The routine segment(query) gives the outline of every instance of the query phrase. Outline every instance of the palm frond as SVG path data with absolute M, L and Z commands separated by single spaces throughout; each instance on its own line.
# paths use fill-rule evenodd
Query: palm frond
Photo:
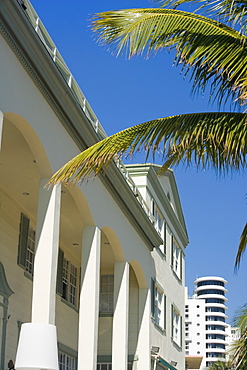
M 233 320 L 232 325 L 239 328 L 240 334 L 240 338 L 236 341 L 232 347 L 233 357 L 232 361 L 234 366 L 234 369 L 238 370 L 242 370 L 246 369 L 247 363 L 247 304 L 246 304 L 239 308 Z
M 183 4 L 197 4 L 198 6 L 194 12 L 200 11 L 200 13 L 214 18 L 232 25 L 233 27 L 237 25 L 238 29 L 239 27 L 243 33 L 246 34 L 247 12 L 247 0 L 171 0 L 173 1 L 165 0 L 154 0 L 162 7 L 167 7 L 176 9 Z
M 227 172 L 233 170 L 238 170 L 246 169 L 247 140 L 247 114 L 243 113 L 201 113 L 178 115 L 154 120 L 131 127 L 104 139 L 81 153 L 74 158 L 61 168 L 50 180 L 50 184 L 54 184 L 59 182 L 78 181 L 84 176 L 88 176 L 94 172 L 97 174 L 101 170 L 107 167 L 112 159 L 116 159 L 124 154 L 131 155 L 141 150 L 146 151 L 146 159 L 151 152 L 152 154 L 160 152 L 165 163 L 161 169 L 161 173 L 166 170 L 169 165 L 174 165 L 181 162 L 187 165 L 193 164 L 204 169 L 211 167 L 221 173 Z
M 246 248 L 247 242 L 247 222 L 242 232 L 240 239 L 240 244 L 239 242 L 238 250 L 235 262 L 235 269 L 237 269 L 239 267 L 240 261 Z M 247 323 L 246 324 L 247 326 Z
M 92 23 L 93 29 L 98 35 L 100 40 L 116 48 L 118 56 L 125 50 L 130 57 L 136 54 L 151 53 L 163 48 L 176 48 L 176 64 L 182 66 L 185 75 L 191 71 L 194 91 L 204 90 L 206 85 L 210 83 L 212 93 L 221 104 L 223 98 L 230 97 L 234 100 L 242 97 L 247 88 L 243 83 L 247 75 L 247 50 L 246 45 L 247 37 L 224 24 L 196 14 L 172 9 L 154 8 L 152 9 L 135 9 L 112 11 L 96 14 Z

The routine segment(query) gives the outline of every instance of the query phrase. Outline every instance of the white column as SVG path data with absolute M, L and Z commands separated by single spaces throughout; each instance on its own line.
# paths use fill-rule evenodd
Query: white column
M 112 368 L 115 370 L 127 370 L 128 354 L 128 323 L 129 301 L 129 264 L 126 262 L 116 262 L 114 269 L 114 310 L 113 323 L 112 346 Z
M 61 191 L 61 186 L 57 185 L 51 189 L 44 188 L 48 180 L 49 179 L 41 179 L 39 192 L 38 211 L 36 230 L 36 248 L 34 266 L 33 286 L 32 309 L 32 322 L 34 323 L 55 324 L 55 312 L 56 290 L 57 265 L 59 238 L 60 209 Z
M 82 250 L 81 279 L 80 308 L 79 309 L 79 327 L 78 350 L 78 370 L 86 370 L 84 369 L 96 370 L 97 362 L 98 327 L 99 313 L 100 276 L 100 239 L 101 231 L 96 227 L 83 227 Z
M 151 358 L 150 337 L 150 320 L 151 310 L 150 303 L 151 305 L 150 298 L 150 289 L 139 289 L 139 329 L 137 349 L 138 360 L 137 363 L 137 370 L 151 370 Z
M 1 149 L 2 139 L 3 125 L 3 120 L 4 116 L 2 111 L 0 109 L 0 151 Z

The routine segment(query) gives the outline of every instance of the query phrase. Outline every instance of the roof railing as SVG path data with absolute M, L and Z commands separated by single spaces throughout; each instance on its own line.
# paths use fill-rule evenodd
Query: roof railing
M 55 64 L 66 82 L 71 90 L 74 96 L 84 112 L 89 121 L 98 135 L 100 140 L 107 137 L 107 135 L 90 105 L 80 88 L 65 62 L 38 15 L 29 0 L 23 0 L 26 8 L 25 11 L 33 27 L 46 48 L 52 59 Z M 116 164 L 135 196 L 138 201 L 141 205 L 144 210 L 152 223 L 155 223 L 155 219 L 146 203 L 131 177 L 128 172 L 122 161 L 118 160 Z

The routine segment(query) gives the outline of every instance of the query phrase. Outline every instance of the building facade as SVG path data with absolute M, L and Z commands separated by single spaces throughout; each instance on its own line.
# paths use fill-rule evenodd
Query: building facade
M 0 338 L 0 369 L 9 369 L 14 362 L 16 368 L 78 370 L 119 370 L 184 369 L 184 254 L 188 238 L 174 175 L 170 169 L 162 178 L 157 176 L 158 166 L 150 164 L 125 167 L 122 163 L 112 163 L 105 175 L 79 184 L 58 185 L 53 188 L 46 188 L 47 181 L 54 172 L 76 154 L 105 136 L 105 132 L 63 60 L 45 28 L 29 1 L 11 0 L 1 0 L 0 7 L 1 88 L 0 93 Z M 56 342 L 56 350 L 49 344 L 53 337 Z
M 204 369 L 217 361 L 226 361 L 227 331 L 229 325 L 225 322 L 227 318 L 226 313 L 227 308 L 225 304 L 227 300 L 225 296 L 227 290 L 225 286 L 227 282 L 224 278 L 213 276 L 208 276 L 206 277 L 202 277 L 195 280 L 195 288 L 193 297 L 186 299 L 185 308 L 185 338 L 186 356 L 197 356 L 202 357 L 201 369 Z

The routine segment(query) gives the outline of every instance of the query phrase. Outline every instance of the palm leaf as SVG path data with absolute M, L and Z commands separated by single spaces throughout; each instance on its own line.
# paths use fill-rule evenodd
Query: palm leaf
M 193 4 L 198 4 L 199 7 L 195 10 L 198 11 L 203 12 L 203 14 L 215 18 L 224 22 L 231 23 L 234 27 L 236 24 L 241 27 L 241 31 L 246 35 L 247 9 L 247 0 L 171 0 L 173 1 L 165 0 L 154 0 L 154 2 L 159 3 L 159 6 L 173 8 L 175 9 L 181 5 L 190 3 Z
M 238 250 L 235 262 L 235 268 L 237 269 L 239 266 L 241 258 L 242 257 L 244 252 L 246 248 L 247 242 L 247 222 L 244 228 L 240 238 L 240 242 L 238 248 Z
M 131 155 L 141 150 L 145 150 L 148 159 L 149 153 L 160 152 L 165 163 L 161 169 L 161 173 L 166 170 L 169 165 L 174 165 L 181 162 L 187 165 L 194 163 L 198 166 L 205 169 L 211 167 L 221 173 L 231 170 L 241 170 L 246 168 L 247 139 L 247 114 L 241 113 L 216 113 L 199 113 L 178 115 L 154 120 L 131 127 L 104 139 L 81 153 L 71 160 L 52 176 L 49 184 L 54 184 L 59 182 L 78 181 L 94 172 L 97 174 L 101 169 L 105 169 L 109 164 L 112 159 L 116 159 L 124 154 Z
M 239 370 L 237 369 L 242 370 L 246 369 L 247 363 L 247 304 L 246 304 L 241 307 L 238 310 L 233 320 L 233 324 L 234 326 L 239 328 L 240 333 L 240 337 L 234 344 L 232 348 L 233 354 L 233 361 L 234 369 Z
M 203 16 L 173 9 L 154 8 L 152 9 L 135 9 L 112 11 L 96 14 L 93 20 L 93 29 L 98 35 L 100 40 L 116 48 L 118 56 L 125 50 L 130 57 L 136 54 L 151 53 L 163 48 L 175 48 L 177 53 L 175 60 L 177 64 L 181 64 L 185 74 L 192 71 L 193 91 L 204 90 L 206 85 L 210 83 L 212 92 L 221 104 L 223 98 L 230 98 L 235 99 L 243 97 L 246 87 L 242 85 L 247 75 L 247 49 L 245 45 L 247 38 L 239 32 L 219 22 Z

